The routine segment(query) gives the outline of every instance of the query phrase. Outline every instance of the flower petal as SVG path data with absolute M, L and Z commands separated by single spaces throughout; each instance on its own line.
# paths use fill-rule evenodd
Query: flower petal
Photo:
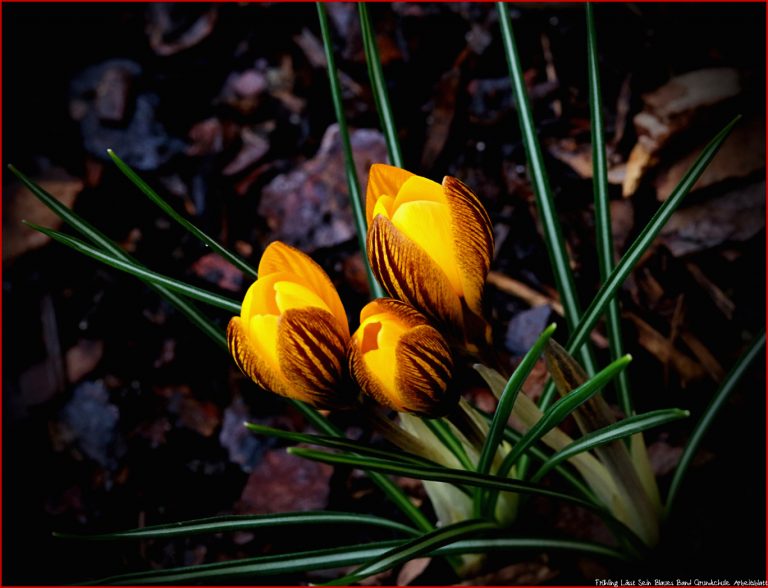
M 435 318 L 446 325 L 460 326 L 462 322 L 462 312 L 461 303 L 448 278 L 427 253 L 402 233 L 388 219 L 378 215 L 373 221 L 369 230 L 367 240 L 367 250 L 372 269 L 376 277 L 390 295 L 406 302 Z
M 401 186 L 410 178 L 414 176 L 412 173 L 400 168 L 384 164 L 374 164 L 370 167 L 366 195 L 366 219 L 370 228 L 373 218 L 373 212 L 376 202 L 380 196 L 387 195 L 394 198 L 397 194 Z
M 390 219 L 394 226 L 404 234 L 432 258 L 440 269 L 444 272 L 457 296 L 463 296 L 463 285 L 456 259 L 456 248 L 451 229 L 451 218 L 448 205 L 423 200 L 407 202 L 399 206 Z
M 464 297 L 468 307 L 476 314 L 482 317 L 482 294 L 493 254 L 494 242 L 491 222 L 483 206 L 473 192 L 466 185 L 456 178 L 446 176 L 442 184 L 451 212 L 451 227 L 454 243 L 459 245 L 455 249 L 459 273 L 464 286 Z
M 227 341 L 230 352 L 241 371 L 262 388 L 283 395 L 286 389 L 286 382 L 279 372 L 275 371 L 266 359 L 254 350 L 249 340 L 240 317 L 233 317 L 228 324 L 227 333 Z
M 403 396 L 402 402 L 407 408 L 407 412 L 433 417 L 444 414 L 457 398 L 455 394 L 449 393 L 449 385 L 453 368 L 451 352 L 442 336 L 432 326 L 422 325 L 412 329 L 402 337 L 396 350 L 397 364 L 396 379 L 397 387 Z
M 307 255 L 297 249 L 276 240 L 266 248 L 260 261 L 258 270 L 260 279 L 273 273 L 291 273 L 306 283 L 307 288 L 316 293 L 326 304 L 348 338 L 349 332 L 347 318 L 343 305 L 335 288 L 323 269 Z
M 348 336 L 343 333 L 334 316 L 328 312 L 315 308 L 290 309 L 282 315 L 278 328 L 277 348 L 280 365 L 291 387 L 291 396 L 305 401 L 319 408 L 336 408 L 349 405 L 351 400 L 348 390 L 344 390 L 342 385 Z

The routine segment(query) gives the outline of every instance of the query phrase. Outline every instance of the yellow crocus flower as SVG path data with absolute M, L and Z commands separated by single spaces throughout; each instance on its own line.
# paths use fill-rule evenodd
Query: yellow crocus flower
M 448 345 L 440 333 L 430 325 L 426 317 L 407 304 L 394 299 L 382 298 L 367 304 L 362 310 L 360 316 L 360 326 L 350 340 L 348 352 L 350 373 L 362 391 L 381 404 L 397 411 L 432 417 L 445 414 L 455 403 L 457 396 L 448 390 L 453 368 L 453 361 Z
M 366 215 L 368 224 L 367 251 L 374 274 L 390 295 L 407 302 L 445 326 L 453 327 L 452 333 L 468 343 L 489 343 L 490 329 L 483 318 L 482 303 L 483 291 L 493 252 L 493 235 L 491 223 L 485 209 L 470 189 L 456 178 L 446 176 L 440 184 L 402 169 L 382 164 L 374 164 L 370 170 L 366 196 Z
M 303 401 L 319 408 L 333 408 L 350 404 L 349 391 L 343 392 L 340 385 L 345 371 L 346 353 L 349 331 L 346 314 L 338 294 L 325 272 L 306 254 L 281 242 L 273 242 L 265 250 L 258 267 L 259 277 L 249 288 L 242 303 L 240 316 L 231 318 L 227 331 L 229 349 L 241 370 L 259 385 L 280 395 Z

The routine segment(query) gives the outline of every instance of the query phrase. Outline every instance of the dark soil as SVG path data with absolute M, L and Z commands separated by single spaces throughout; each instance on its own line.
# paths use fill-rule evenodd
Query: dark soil
M 299 431 L 308 427 L 299 413 L 244 379 L 228 356 L 145 284 L 36 236 L 20 219 L 59 227 L 3 167 L 3 584 L 63 584 L 122 573 L 329 546 L 329 530 L 313 529 L 195 536 L 181 540 L 106 543 L 54 538 L 52 532 L 93 533 L 223 514 L 322 509 L 372 513 L 400 520 L 401 515 L 360 472 L 317 465 L 288 455 L 279 441 L 245 433 L 243 420 Z M 105 154 L 111 147 L 192 222 L 256 265 L 265 245 L 277 238 L 301 247 L 327 270 L 343 298 L 353 326 L 368 293 L 353 226 L 314 4 L 3 4 L 3 159 L 31 176 L 154 270 L 239 300 L 249 282 L 170 220 L 123 177 Z M 673 406 L 691 410 L 691 418 L 649 432 L 646 437 L 664 494 L 680 450 L 728 369 L 765 324 L 765 5 L 609 4 L 595 7 L 611 168 L 614 231 L 619 252 L 639 233 L 687 157 L 737 113 L 745 116 L 736 141 L 715 161 L 708 184 L 691 192 L 679 214 L 623 287 L 625 349 L 636 358 L 628 370 L 638 412 Z M 513 366 L 547 322 L 563 319 L 542 303 L 557 298 L 545 246 L 541 239 L 494 4 L 376 4 L 370 5 L 407 169 L 434 179 L 453 174 L 471 186 L 489 210 L 498 245 L 486 296 L 498 345 Z M 493 556 L 481 584 L 531 583 L 594 584 L 595 578 L 742 580 L 765 578 L 765 364 L 761 358 L 730 397 L 706 437 L 663 533 L 662 544 L 641 564 L 632 566 L 556 553 L 513 553 Z M 522 5 L 511 10 L 543 150 L 584 307 L 599 286 L 592 216 L 584 6 Z M 368 166 L 387 157 L 367 75 L 355 4 L 328 5 L 346 108 L 363 187 Z M 695 101 L 670 123 L 669 140 L 653 146 L 655 161 L 625 198 L 620 179 L 638 170 L 629 155 L 646 134 L 635 116 L 642 111 L 658 113 L 680 96 L 654 92 L 680 75 L 720 67 L 697 92 L 733 87 L 709 103 Z M 582 512 L 535 500 L 509 533 L 602 540 L 606 530 Z M 381 530 L 350 526 L 333 544 L 355 544 L 391 537 Z M 442 562 L 432 562 L 415 584 L 458 583 Z M 308 583 L 333 577 L 319 573 L 277 578 L 248 578 L 245 583 Z M 404 486 L 433 516 L 420 485 L 402 479 Z M 349 416 L 333 416 L 353 436 L 366 435 Z M 509 282 L 537 291 L 542 300 L 511 292 Z M 223 330 L 229 317 L 214 308 L 205 310 Z M 526 392 L 540 391 L 544 372 L 540 369 Z M 610 361 L 606 348 L 596 347 L 600 365 Z M 394 585 L 397 574 L 377 579 Z

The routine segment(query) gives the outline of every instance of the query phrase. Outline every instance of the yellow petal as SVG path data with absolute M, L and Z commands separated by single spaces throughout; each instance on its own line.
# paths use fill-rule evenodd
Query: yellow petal
M 431 257 L 440 269 L 444 272 L 457 296 L 463 296 L 463 286 L 456 259 L 454 240 L 451 233 L 451 219 L 447 205 L 435 202 L 423 201 L 409 201 L 398 206 L 391 220 L 394 226 L 420 247 Z
M 373 331 L 373 336 L 377 335 L 376 327 L 379 323 L 373 322 L 361 327 L 353 334 L 348 347 L 348 363 L 350 373 L 362 392 L 374 399 L 378 403 L 393 410 L 402 411 L 403 407 L 399 401 L 399 394 L 394 385 L 395 359 L 395 350 L 391 348 L 367 350 L 363 353 L 363 340 L 368 338 L 367 330 Z
M 260 280 L 273 273 L 283 273 L 292 274 L 298 278 L 294 281 L 307 287 L 323 300 L 348 337 L 349 332 L 346 313 L 337 291 L 323 269 L 307 255 L 297 249 L 277 241 L 270 244 L 264 251 L 258 268 Z
M 277 348 L 277 335 L 279 315 L 254 315 L 249 321 L 245 330 L 252 350 L 278 378 L 281 377 L 281 371 L 278 359 Z
M 447 327 L 453 326 L 461 329 L 462 319 L 462 311 L 461 302 L 445 273 L 424 250 L 395 227 L 392 222 L 382 216 L 376 216 L 372 223 L 367 236 L 367 251 L 373 272 L 390 296 L 399 298 L 438 320 Z
M 391 219 L 392 213 L 392 209 L 394 202 L 394 197 L 390 196 L 384 195 L 377 200 L 373 210 L 372 216 L 374 217 L 379 214 L 381 214 L 387 218 Z
M 327 304 L 315 293 L 307 287 L 297 283 L 288 281 L 277 281 L 274 285 L 275 297 L 275 301 L 280 313 L 284 313 L 287 309 L 314 307 L 322 309 L 331 312 Z
M 236 363 L 243 373 L 264 389 L 270 390 L 280 394 L 284 387 L 285 381 L 280 376 L 262 356 L 254 350 L 247 334 L 239 317 L 233 317 L 228 324 L 227 333 L 228 347 Z
M 377 200 L 383 195 L 394 197 L 396 196 L 400 188 L 410 177 L 415 175 L 403 169 L 383 164 L 374 164 L 370 167 L 366 195 L 366 219 L 369 226 L 371 225 L 373 218 L 373 213 Z
M 281 274 L 274 274 L 258 278 L 249 288 L 243 300 L 241 307 L 241 318 L 248 324 L 251 317 L 257 314 L 280 314 L 275 299 L 275 295 L 274 284 L 281 279 Z
M 290 384 L 292 397 L 301 399 L 319 408 L 335 408 L 350 405 L 352 399 L 342 382 L 348 337 L 341 330 L 335 318 L 330 312 L 316 308 L 289 309 L 282 315 L 278 325 L 277 340 L 277 349 L 280 365 L 286 378 Z
M 482 296 L 493 253 L 494 245 L 492 225 L 485 209 L 471 190 L 457 178 L 445 176 L 442 186 L 450 209 L 452 241 L 460 246 L 455 249 L 456 261 L 465 300 L 468 307 L 475 315 L 482 316 Z
M 394 204 L 395 208 L 405 203 L 417 201 L 427 201 L 446 204 L 446 198 L 443 192 L 441 185 L 434 181 L 424 177 L 414 175 L 406 180 L 397 192 Z

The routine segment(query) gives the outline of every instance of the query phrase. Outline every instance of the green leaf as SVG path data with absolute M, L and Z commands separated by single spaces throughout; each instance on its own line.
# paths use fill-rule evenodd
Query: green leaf
M 113 576 L 86 583 L 90 585 L 100 585 L 105 584 L 120 585 L 186 583 L 211 584 L 242 578 L 246 579 L 256 576 L 296 573 L 314 570 L 330 569 L 358 564 L 380 555 L 393 547 L 402 543 L 401 540 L 368 543 L 364 545 L 344 546 L 324 549 L 305 551 L 220 562 Z
M 343 586 L 358 582 L 365 578 L 388 570 L 396 566 L 429 553 L 439 547 L 487 531 L 498 529 L 497 525 L 485 520 L 466 520 L 444 527 L 395 547 L 381 555 L 374 558 L 344 577 L 325 584 L 327 586 Z
M 69 209 L 12 165 L 8 165 L 8 169 L 45 205 L 65 222 L 78 231 L 94 244 L 118 258 L 142 267 L 137 261 L 99 230 Z M 195 325 L 200 329 L 222 349 L 227 350 L 227 344 L 222 330 L 206 317 L 192 304 L 164 287 L 163 286 L 149 286 L 156 291 L 186 316 Z
M 626 356 L 613 362 L 586 382 L 561 398 L 544 413 L 539 421 L 527 431 L 504 459 L 497 473 L 500 477 L 507 475 L 520 457 L 538 440 L 561 422 L 577 408 L 598 393 L 605 385 L 609 381 L 631 361 L 631 356 Z M 497 494 L 493 493 L 487 500 L 485 504 L 486 512 L 494 513 Z
M 238 302 L 157 273 L 130 262 L 122 260 L 110 254 L 90 246 L 78 239 L 69 236 L 58 231 L 39 226 L 25 221 L 28 226 L 77 251 L 110 266 L 132 275 L 151 285 L 163 286 L 169 290 L 182 295 L 225 310 L 233 314 L 240 314 L 240 306 Z
M 474 465 L 469 458 L 464 447 L 450 428 L 449 424 L 444 420 L 430 419 L 424 418 L 422 421 L 445 447 L 449 449 L 453 455 L 457 458 L 464 469 L 474 469 Z
M 386 140 L 388 153 L 391 164 L 397 167 L 403 167 L 403 160 L 400 148 L 397 131 L 391 109 L 387 89 L 386 80 L 384 76 L 374 33 L 369 18 L 367 6 L 364 2 L 359 2 L 358 7 L 366 61 L 377 111 Z
M 587 2 L 586 9 L 587 16 L 589 101 L 591 120 L 592 155 L 593 167 L 593 185 L 597 255 L 599 269 L 601 280 L 605 281 L 613 268 L 615 255 L 612 235 L 610 211 L 610 200 L 608 188 L 608 171 L 606 150 L 604 138 L 604 128 L 596 36 L 592 5 Z M 624 355 L 622 339 L 620 307 L 618 299 L 614 296 L 608 304 L 607 327 L 610 354 L 613 361 Z M 623 370 L 616 379 L 619 405 L 626 416 L 634 414 L 627 372 Z
M 372 458 L 362 458 L 346 453 L 338 454 L 302 448 L 293 447 L 288 449 L 289 454 L 333 465 L 342 465 L 361 468 L 405 477 L 478 487 L 493 490 L 544 496 L 574 503 L 599 514 L 609 525 L 632 537 L 633 533 L 614 517 L 602 506 L 571 495 L 556 491 L 523 481 L 513 480 L 498 476 L 450 468 L 415 465 L 406 465 L 399 462 Z M 633 541 L 640 541 L 633 537 Z
M 582 317 L 568 342 L 567 349 L 570 353 L 574 353 L 583 345 L 611 299 L 615 296 L 619 288 L 628 277 L 634 267 L 654 240 L 675 210 L 694 185 L 741 117 L 737 116 L 716 135 L 704 149 L 667 200 L 659 208 L 617 264 L 603 284 Z
M 735 388 L 752 362 L 758 357 L 767 340 L 764 328 L 747 349 L 737 361 L 725 378 L 694 428 L 675 471 L 666 500 L 665 515 L 669 516 L 676 497 L 683 480 L 703 438 L 728 397 Z
M 558 474 L 585 499 L 597 504 L 599 500 L 588 486 L 584 484 L 580 476 L 571 472 L 570 470 L 562 465 L 556 465 L 553 469 Z M 526 454 L 531 456 L 544 463 L 551 457 L 535 445 L 529 448 Z M 508 428 L 504 429 L 504 439 L 513 445 L 519 442 L 523 434 Z
M 330 448 L 350 451 L 360 455 L 364 455 L 408 463 L 412 463 L 420 465 L 437 465 L 433 462 L 420 456 L 401 450 L 396 452 L 374 447 L 342 438 L 330 436 L 321 436 L 287 431 L 253 423 L 245 423 L 245 427 L 255 433 L 299 443 L 311 444 Z
M 638 415 L 634 415 L 618 422 L 585 435 L 564 448 L 548 459 L 531 479 L 532 483 L 537 482 L 554 467 L 573 456 L 619 439 L 626 438 L 650 428 L 660 426 L 669 422 L 690 416 L 688 411 L 677 409 L 661 409 Z
M 484 444 L 478 461 L 477 472 L 484 474 L 489 473 L 494 458 L 502 441 L 505 429 L 519 392 L 542 352 L 544 346 L 556 329 L 556 325 L 552 324 L 544 330 L 532 347 L 526 354 L 507 382 L 503 390 L 497 406 Z M 475 507 L 476 514 L 483 512 L 482 503 L 486 501 L 484 492 L 478 492 L 476 496 Z
M 241 258 L 221 245 L 181 215 L 167 202 L 158 194 L 111 149 L 106 152 L 123 174 L 153 202 L 159 207 L 170 217 L 212 250 L 241 271 L 247 276 L 257 278 L 257 271 Z
M 305 525 L 368 525 L 387 528 L 411 535 L 418 535 L 419 531 L 400 523 L 376 516 L 354 513 L 324 511 L 322 512 L 297 512 L 257 515 L 233 515 L 213 517 L 107 533 L 86 535 L 62 533 L 54 533 L 54 536 L 61 538 L 102 541 L 107 540 L 158 539 L 180 537 L 208 533 L 232 532 L 262 528 Z
M 382 474 L 362 468 L 371 479 L 400 510 L 422 531 L 430 531 L 435 528 L 426 517 L 410 500 L 403 490 Z M 343 438 L 344 434 L 334 425 L 326 419 L 313 408 L 299 401 L 291 400 L 294 406 L 320 431 L 332 436 Z
M 366 251 L 367 224 L 358 180 L 344 110 L 340 83 L 334 57 L 330 30 L 325 6 L 320 2 L 316 3 L 319 18 L 322 38 L 327 64 L 328 75 L 334 109 L 339 128 L 339 134 L 341 139 L 344 156 L 346 177 L 357 233 L 359 246 L 365 266 L 372 297 L 377 298 L 386 296 L 381 286 L 376 280 L 371 270 Z
M 497 2 L 504 49 L 508 64 L 528 165 L 546 245 L 558 292 L 564 308 L 564 313 L 569 329 L 573 331 L 581 314 L 581 310 L 565 244 L 551 191 L 537 132 L 527 94 L 524 74 L 520 61 L 507 6 L 504 2 Z M 595 363 L 589 351 L 586 347 L 581 354 L 583 364 L 589 375 L 595 372 Z
M 286 554 L 266 556 L 230 561 L 113 576 L 87 583 L 93 585 L 116 584 L 154 584 L 185 583 L 210 584 L 249 578 L 255 576 L 295 573 L 355 565 L 380 556 L 396 546 L 401 545 L 403 541 L 386 541 L 357 546 L 348 546 Z M 434 550 L 427 556 L 445 556 L 480 553 L 519 551 L 529 551 L 535 553 L 554 551 L 566 551 L 622 561 L 628 560 L 625 554 L 604 545 L 580 541 L 533 537 L 516 537 L 461 540 Z

